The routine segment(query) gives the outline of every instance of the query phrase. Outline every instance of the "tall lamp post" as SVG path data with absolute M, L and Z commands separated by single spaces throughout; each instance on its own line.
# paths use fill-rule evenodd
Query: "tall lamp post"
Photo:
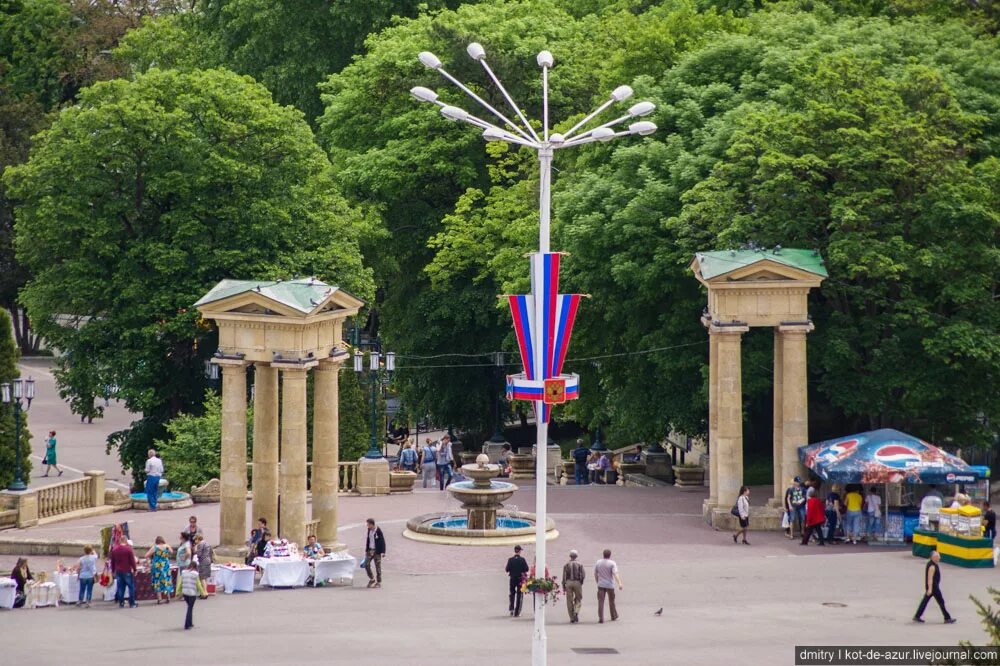
M 428 68 L 434 70 L 481 106 L 483 110 L 500 121 L 493 124 L 462 109 L 442 102 L 435 91 L 421 86 L 413 87 L 410 92 L 416 100 L 437 105 L 445 118 L 454 122 L 463 122 L 479 129 L 485 141 L 503 141 L 536 151 L 540 163 L 539 232 L 538 252 L 532 256 L 532 304 L 518 311 L 528 320 L 520 331 L 515 313 L 515 330 L 520 336 L 529 337 L 524 330 L 530 330 L 530 349 L 522 347 L 522 360 L 526 366 L 524 376 L 514 376 L 512 396 L 530 396 L 535 405 L 536 423 L 536 571 L 544 573 L 546 561 L 546 496 L 547 484 L 546 453 L 549 411 L 551 404 L 578 397 L 579 377 L 561 374 L 562 359 L 557 352 L 553 357 L 553 346 L 568 345 L 568 329 L 562 342 L 554 329 L 561 324 L 554 314 L 560 306 L 554 303 L 562 296 L 557 293 L 558 255 L 553 262 L 550 253 L 550 207 L 552 158 L 555 150 L 632 135 L 646 136 L 656 131 L 655 123 L 636 120 L 651 113 L 656 107 L 650 102 L 640 102 L 629 107 L 624 115 L 585 131 L 579 131 L 608 108 L 631 97 L 634 91 L 626 85 L 617 87 L 604 102 L 564 133 L 550 133 L 548 101 L 548 73 L 555 63 L 550 51 L 542 51 L 535 57 L 542 74 L 542 110 L 541 137 L 536 131 L 487 63 L 485 48 L 477 42 L 467 46 L 468 55 L 479 63 L 520 122 L 514 122 L 445 70 L 441 62 L 432 52 L 421 52 L 418 60 Z M 535 611 L 532 656 L 532 666 L 544 666 L 546 659 L 545 607 L 543 603 Z M 615 126 L 629 120 L 628 128 L 615 130 Z
M 379 459 L 384 457 L 378 445 L 377 408 L 377 397 L 379 388 L 388 384 L 395 369 L 395 352 L 385 353 L 385 361 L 384 368 L 381 362 L 381 344 L 377 341 L 369 344 L 369 368 L 365 370 L 364 356 L 360 349 L 356 349 L 353 359 L 353 369 L 363 379 L 367 374 L 367 381 L 370 386 L 371 396 L 371 436 L 368 450 L 363 458 L 372 459 Z
M 502 443 L 506 441 L 503 432 L 502 405 L 503 395 L 503 391 L 497 391 L 495 405 L 495 429 L 494 433 L 490 439 L 490 442 L 497 443 Z M 502 379 L 504 364 L 504 353 L 500 351 L 494 353 L 495 371 L 496 379 L 499 383 Z
M 22 477 L 22 459 L 20 454 L 21 442 L 21 420 L 22 404 L 24 405 L 23 411 L 27 412 L 34 397 L 35 381 L 29 377 L 26 381 L 18 378 L 9 383 L 0 384 L 0 397 L 4 404 L 12 404 L 15 418 L 15 474 L 12 482 L 7 489 L 13 491 L 26 491 L 27 486 Z

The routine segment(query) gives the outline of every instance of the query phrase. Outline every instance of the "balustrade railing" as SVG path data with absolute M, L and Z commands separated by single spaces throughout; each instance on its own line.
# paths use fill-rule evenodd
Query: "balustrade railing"
M 38 518 L 42 519 L 93 507 L 92 500 L 94 494 L 92 487 L 94 480 L 91 476 L 80 479 L 64 482 L 42 487 L 37 490 L 38 510 Z

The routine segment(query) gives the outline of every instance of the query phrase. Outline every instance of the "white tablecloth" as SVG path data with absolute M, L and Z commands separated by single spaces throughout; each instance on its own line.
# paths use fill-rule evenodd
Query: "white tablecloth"
M 310 567 L 308 561 L 300 559 L 280 558 L 255 558 L 254 565 L 262 568 L 264 572 L 260 584 L 272 587 L 301 587 L 305 585 L 310 573 Z
M 14 579 L 7 577 L 0 577 L 0 608 L 13 608 L 16 594 L 16 582 Z
M 254 567 L 245 567 L 233 568 L 225 566 L 221 566 L 217 568 L 213 567 L 213 574 L 217 583 L 223 586 L 225 594 L 230 594 L 235 591 L 246 592 L 253 592 L 254 586 L 255 571 Z
M 334 579 L 345 580 L 353 580 L 354 573 L 358 566 L 356 558 L 345 552 L 340 553 L 334 553 L 318 560 L 309 560 L 313 570 L 313 586 L 318 582 Z
M 59 602 L 59 589 L 55 582 L 50 582 L 31 584 L 30 582 L 26 587 L 27 599 L 24 607 L 37 608 L 47 606 L 58 606 Z
M 79 599 L 79 578 L 78 573 L 74 572 L 59 573 L 53 573 L 53 581 L 58 585 L 60 596 L 61 603 L 76 603 Z

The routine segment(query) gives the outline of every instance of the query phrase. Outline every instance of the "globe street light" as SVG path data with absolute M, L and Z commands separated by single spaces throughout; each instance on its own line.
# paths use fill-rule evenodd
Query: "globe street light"
M 368 451 L 363 456 L 367 459 L 380 459 L 384 456 L 378 445 L 377 412 L 377 395 L 378 389 L 388 384 L 395 369 L 395 352 L 389 352 L 385 354 L 384 368 L 381 361 L 381 344 L 379 340 L 365 345 L 370 348 L 369 355 L 369 367 L 366 372 L 364 365 L 364 355 L 360 349 L 356 349 L 353 358 L 353 369 L 362 380 L 367 374 L 367 382 L 370 386 L 371 394 L 371 433 Z
M 485 47 L 473 42 L 467 49 L 469 56 L 481 65 L 519 121 L 515 122 L 495 108 L 445 70 L 439 58 L 430 52 L 421 52 L 417 58 L 428 68 L 434 70 L 476 102 L 499 122 L 485 120 L 455 106 L 442 103 L 435 91 L 420 86 L 410 90 L 415 100 L 440 106 L 443 117 L 454 122 L 463 122 L 481 130 L 485 141 L 503 141 L 536 150 L 540 166 L 539 228 L 538 255 L 550 254 L 551 159 L 555 150 L 632 135 L 646 136 L 656 131 L 656 124 L 636 119 L 651 114 L 655 107 L 651 102 L 640 102 L 630 107 L 624 115 L 579 134 L 575 134 L 607 109 L 633 96 L 633 89 L 625 85 L 617 87 L 602 104 L 564 133 L 550 133 L 548 101 L 548 75 L 555 62 L 550 51 L 541 51 L 536 58 L 542 77 L 542 110 L 541 137 L 536 131 L 487 63 Z M 578 396 L 578 384 L 571 386 L 574 375 L 563 375 L 548 362 L 552 359 L 539 350 L 551 350 L 553 339 L 552 327 L 542 326 L 543 317 L 552 314 L 552 299 L 548 301 L 549 310 L 545 310 L 544 299 L 534 283 L 538 264 L 533 263 L 532 323 L 527 325 L 534 354 L 529 353 L 531 368 L 525 367 L 526 378 L 513 376 L 514 391 L 523 386 L 522 395 L 534 395 L 537 428 L 536 453 L 536 572 L 544 572 L 546 561 L 545 527 L 547 497 L 546 451 L 549 405 Z M 543 604 L 536 608 L 532 649 L 532 666 L 543 666 L 546 662 L 545 608 Z M 548 392 L 550 377 L 563 384 L 551 397 Z M 618 126 L 625 121 L 631 121 L 625 129 Z M 522 362 L 530 363 L 522 351 Z M 556 365 L 561 368 L 561 358 Z
M 22 459 L 20 454 L 21 438 L 21 412 L 30 410 L 30 404 L 34 397 L 35 381 L 29 377 L 26 381 L 18 378 L 9 383 L 0 384 L 0 398 L 4 404 L 12 404 L 15 418 L 15 474 L 12 483 L 8 486 L 8 490 L 15 491 L 23 491 L 28 488 L 22 478 Z

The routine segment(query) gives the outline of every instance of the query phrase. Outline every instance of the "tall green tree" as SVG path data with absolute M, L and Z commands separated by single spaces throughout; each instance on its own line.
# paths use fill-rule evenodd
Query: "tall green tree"
M 197 413 L 205 387 L 204 362 L 216 348 L 215 335 L 190 306 L 218 280 L 229 277 L 268 279 L 314 274 L 367 300 L 373 290 L 371 272 L 363 266 L 357 242 L 368 223 L 337 195 L 330 166 L 299 111 L 275 104 L 266 90 L 248 78 L 220 70 L 184 72 L 153 70 L 130 81 L 103 82 L 81 92 L 79 105 L 64 111 L 50 129 L 39 135 L 28 163 L 8 170 L 4 182 L 19 206 L 16 225 L 18 258 L 35 275 L 22 294 L 35 326 L 53 345 L 73 355 L 85 353 L 103 384 L 143 418 L 111 439 L 126 466 L 141 471 L 145 448 L 164 435 L 163 423 L 182 411 Z M 89 391 L 63 365 L 62 388 L 74 396 Z
M 14 479 L 16 463 L 16 426 L 13 406 L 0 403 L 0 487 L 6 488 Z M 5 310 L 0 309 L 0 384 L 9 383 L 20 376 L 17 364 L 19 353 L 13 337 L 10 317 Z M 31 434 L 28 427 L 27 412 L 22 410 L 20 417 L 20 442 L 22 479 L 28 481 L 32 467 L 30 458 L 31 446 Z

